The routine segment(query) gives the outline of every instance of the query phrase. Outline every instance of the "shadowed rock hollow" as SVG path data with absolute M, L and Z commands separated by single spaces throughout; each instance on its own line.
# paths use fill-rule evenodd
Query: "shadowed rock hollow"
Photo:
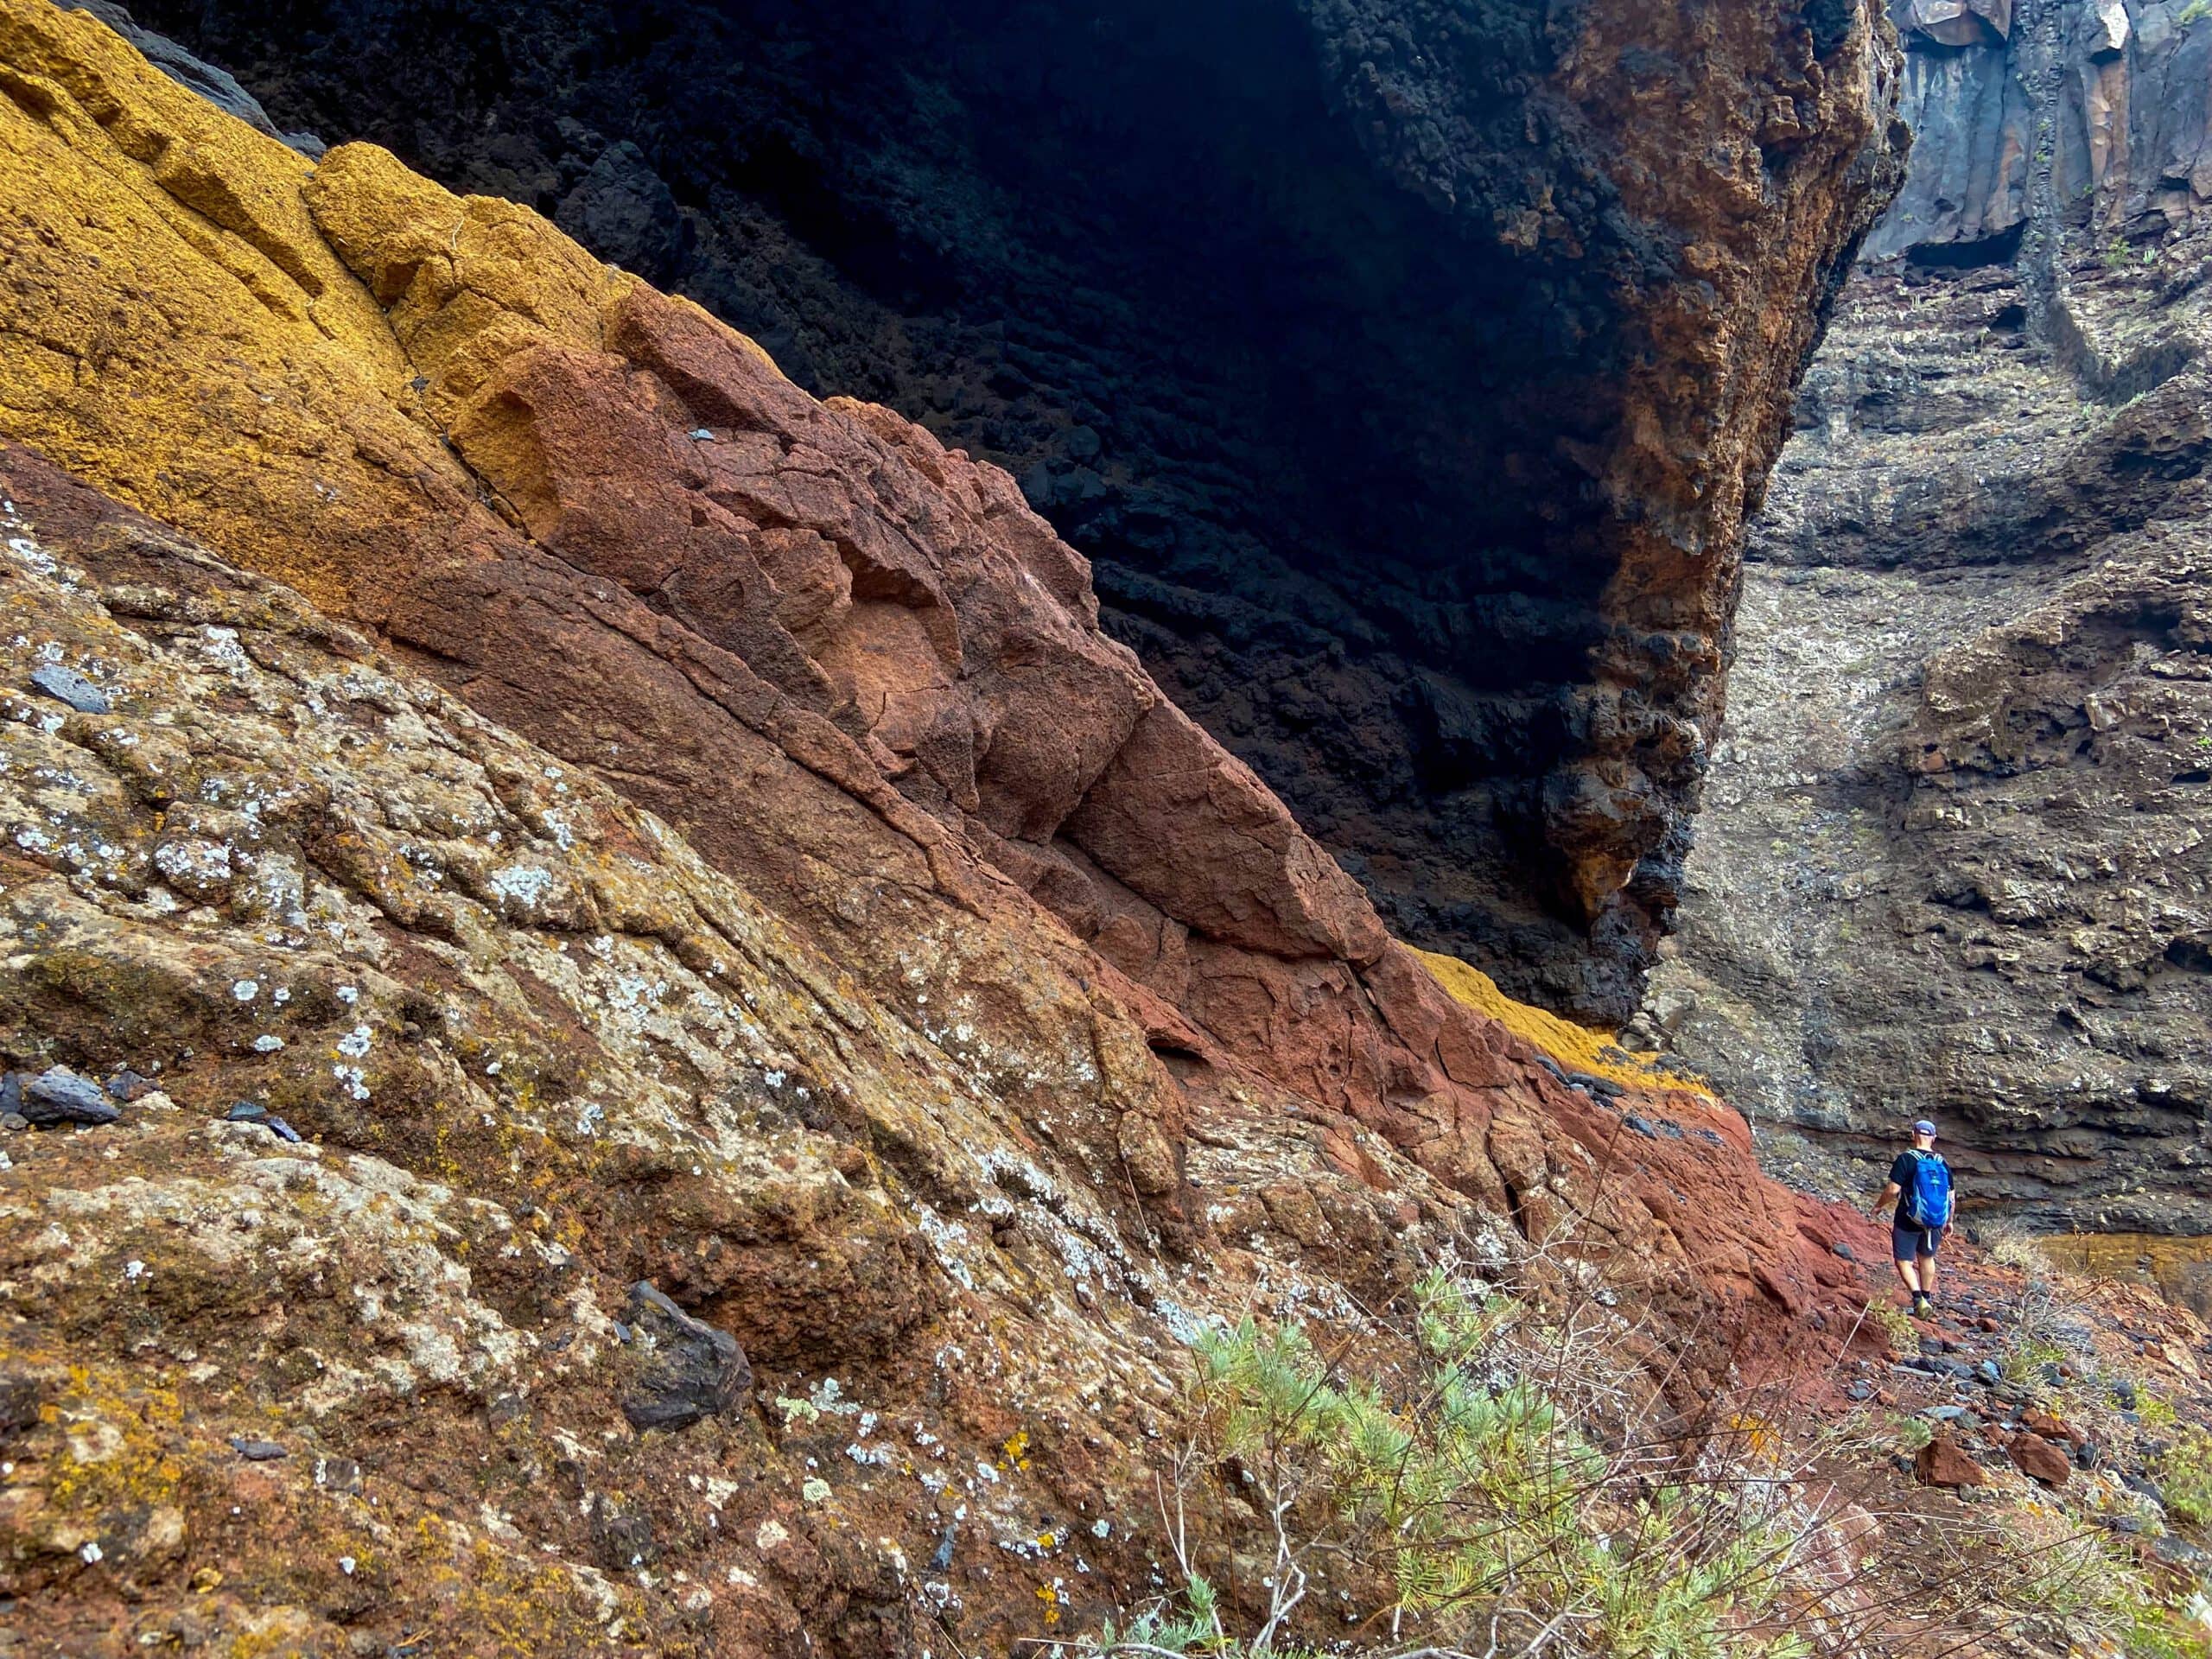
M 1790 1377 L 1859 1332 L 1872 1229 L 1760 1177 L 1740 1118 L 1649 1074 L 1578 1085 L 1391 939 L 1357 885 L 1100 629 L 1088 563 L 1027 507 L 1011 478 L 877 405 L 807 395 L 745 336 L 593 257 L 526 207 L 452 194 L 366 143 L 305 158 L 163 78 L 89 16 L 0 0 L 0 1039 L 8 1072 L 118 1077 L 109 1123 L 13 1133 L 0 1162 L 0 1592 L 66 1652 L 346 1653 L 431 1638 L 441 1650 L 886 1655 L 993 1651 L 1145 1599 L 1166 1549 L 1147 1507 L 1191 1331 L 1249 1308 L 1362 1333 L 1425 1265 L 1605 1284 L 1603 1319 L 1654 1389 L 1693 1408 L 1731 1382 Z M 1249 1543 L 1226 1519 L 1197 1541 L 1219 1558 Z
M 1031 504 L 1096 563 L 1105 623 L 1204 726 L 1259 772 L 1362 881 L 1400 934 L 1479 963 L 1516 994 L 1605 1024 L 1625 1018 L 1669 911 L 1715 722 L 1740 543 L 1832 282 L 1895 179 L 1890 46 L 1856 0 L 1684 5 L 1253 0 L 1226 5 L 792 5 L 762 0 L 493 7 L 157 0 L 139 12 L 239 73 L 284 123 L 382 143 L 447 184 L 535 205 L 599 254 L 688 295 L 761 340 L 801 386 L 872 397 L 1014 474 Z

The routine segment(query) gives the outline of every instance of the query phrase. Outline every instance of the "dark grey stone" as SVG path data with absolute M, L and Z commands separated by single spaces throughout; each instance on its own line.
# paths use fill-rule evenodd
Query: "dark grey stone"
M 67 1122 L 96 1125 L 115 1122 L 122 1113 L 100 1084 L 58 1065 L 23 1084 L 22 1114 L 34 1124 L 47 1128 Z
M 750 1389 L 753 1378 L 748 1361 L 734 1336 L 691 1317 L 651 1284 L 640 1281 L 632 1287 L 630 1312 L 633 1341 L 644 1352 L 634 1388 L 622 1403 L 625 1414 L 638 1430 L 678 1429 L 734 1408 Z
M 110 713 L 111 706 L 108 695 L 97 684 L 76 671 L 57 664 L 42 664 L 33 671 L 29 677 L 32 687 L 79 712 L 92 714 Z
M 667 183 L 651 168 L 639 145 L 626 140 L 608 146 L 558 207 L 556 222 L 601 255 L 653 283 L 664 283 L 673 274 L 690 245 L 691 232 Z
M 251 1461 L 266 1461 L 289 1457 L 288 1449 L 276 1443 L 264 1440 L 232 1437 L 229 1442 L 241 1457 Z
M 254 1102 L 241 1100 L 233 1103 L 225 1114 L 226 1121 L 238 1122 L 264 1123 L 270 1116 L 266 1107 Z
M 36 1427 L 41 1420 L 41 1408 L 49 1384 L 32 1375 L 0 1372 L 0 1441 Z
M 61 10 L 86 11 L 107 24 L 164 74 L 219 108 L 313 159 L 319 159 L 327 148 L 314 133 L 283 133 L 274 124 L 260 103 L 228 73 L 198 58 L 170 39 L 139 26 L 125 7 L 111 0 L 59 0 Z
M 326 1491 L 347 1495 L 359 1494 L 363 1489 L 362 1471 L 357 1460 L 341 1458 L 323 1458 L 316 1460 L 315 1484 Z

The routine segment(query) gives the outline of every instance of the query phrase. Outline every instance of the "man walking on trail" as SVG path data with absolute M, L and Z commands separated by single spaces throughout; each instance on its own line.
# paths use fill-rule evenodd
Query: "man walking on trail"
M 1878 1215 L 1894 1196 L 1897 1203 L 1892 1219 L 1892 1257 L 1897 1276 L 1912 1297 L 1910 1312 L 1915 1318 L 1932 1315 L 1937 1281 L 1936 1251 L 1953 1218 L 1954 1198 L 1948 1164 L 1933 1149 L 1937 1128 L 1924 1118 L 1913 1124 L 1913 1147 L 1897 1157 L 1873 1211 Z

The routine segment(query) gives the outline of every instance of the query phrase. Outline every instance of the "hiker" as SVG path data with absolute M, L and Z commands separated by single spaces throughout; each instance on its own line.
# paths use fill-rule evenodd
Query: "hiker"
M 1936 1255 L 1942 1237 L 1951 1225 L 1955 1204 L 1949 1166 L 1934 1148 L 1937 1126 L 1924 1118 L 1912 1124 L 1913 1147 L 1897 1157 L 1872 1212 L 1878 1216 L 1893 1197 L 1897 1200 L 1892 1219 L 1892 1257 L 1897 1276 L 1911 1295 L 1911 1315 L 1923 1318 L 1932 1315 L 1937 1281 Z

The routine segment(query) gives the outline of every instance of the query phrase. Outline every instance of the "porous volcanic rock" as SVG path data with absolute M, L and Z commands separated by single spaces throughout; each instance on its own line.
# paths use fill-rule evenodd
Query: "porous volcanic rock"
M 1248 1306 L 1357 1328 L 1427 1263 L 1605 1275 L 1624 1323 L 1649 1321 L 1653 1382 L 1694 1403 L 1732 1380 L 1791 1376 L 1853 1329 L 1872 1230 L 1760 1177 L 1741 1118 L 1689 1091 L 1575 1090 L 1501 1025 L 1449 996 L 1262 783 L 1179 713 L 1098 622 L 1089 570 L 996 470 L 873 405 L 810 398 L 742 335 L 589 256 L 526 207 L 450 194 L 366 144 L 308 161 L 162 78 L 96 20 L 34 0 L 0 0 L 0 1059 L 10 1067 L 159 1079 L 115 1124 L 14 1136 L 0 1178 L 0 1374 L 38 1405 L 0 1490 L 0 1583 L 67 1651 L 118 1655 L 172 1641 L 314 1652 L 430 1636 L 442 1652 L 589 1651 L 626 1637 L 657 1651 L 866 1655 L 1006 1650 L 1062 1613 L 1007 1561 L 1029 1560 L 1084 1622 L 1147 1597 L 1166 1543 L 1142 1516 L 1190 1332 Z M 640 1281 L 741 1348 L 755 1388 L 693 1424 L 640 1440 L 624 1412 L 651 1363 L 615 1330 Z M 99 688 L 103 714 L 30 690 L 48 662 Z M 967 1544 L 925 1578 L 955 1518 Z
M 1896 181 L 1891 37 L 1869 0 L 1755 0 L 1690 8 L 1604 0 L 1563 9 L 1531 0 L 1238 0 L 1224 7 L 1115 0 L 1081 14 L 1031 1 L 792 6 L 778 0 L 564 1 L 454 13 L 431 0 L 150 0 L 141 14 L 238 72 L 284 119 L 383 143 L 446 184 L 534 205 L 607 257 L 690 296 L 763 341 L 801 386 L 872 397 L 1018 477 L 1030 502 L 1096 563 L 1108 627 L 1360 878 L 1398 933 L 1477 962 L 1514 994 L 1611 1026 L 1626 1017 L 1669 907 L 1714 724 L 1744 520 L 1786 430 L 1788 399 L 1849 251 Z
M 1787 1121 L 1862 1163 L 1868 1195 L 1911 1118 L 1932 1112 L 1962 1173 L 1961 1202 L 2056 1230 L 2201 1235 L 2211 1230 L 2212 1021 L 2212 569 L 2208 569 L 2212 241 L 2179 211 L 2139 243 L 2113 238 L 2139 222 L 2116 173 L 2102 194 L 2034 194 L 2015 249 L 1944 242 L 1957 264 L 1923 268 L 1936 243 L 1855 276 L 1800 397 L 1797 427 L 1752 538 L 1725 731 L 1689 868 L 1678 953 L 1656 973 L 1639 1036 L 1668 1044 L 1753 1114 Z M 2166 8 L 2134 6 L 2135 52 L 2195 52 L 2212 37 L 2212 20 L 2167 33 Z M 2046 79 L 2036 120 L 2065 130 L 2071 81 Z M 2035 27 L 2069 35 L 2090 7 L 2037 7 Z M 1923 187 L 1913 184 L 1882 233 L 1938 235 L 1933 224 L 1903 225 Z M 1916 149 L 1915 170 L 1945 165 L 1941 142 Z

